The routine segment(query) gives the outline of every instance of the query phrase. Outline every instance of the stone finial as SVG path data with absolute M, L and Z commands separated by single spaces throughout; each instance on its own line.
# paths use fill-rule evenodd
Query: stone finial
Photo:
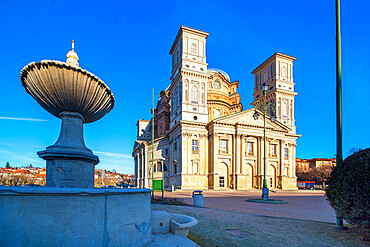
M 79 67 L 79 59 L 77 54 L 74 50 L 74 40 L 72 40 L 72 50 L 67 53 L 67 59 L 66 63 L 73 66 Z

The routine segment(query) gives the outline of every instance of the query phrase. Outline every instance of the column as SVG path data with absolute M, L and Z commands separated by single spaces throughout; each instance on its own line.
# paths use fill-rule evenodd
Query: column
M 235 137 L 235 168 L 233 172 L 234 176 L 234 182 L 233 189 L 235 190 L 237 187 L 237 179 L 240 169 L 241 152 L 240 141 L 241 136 L 240 134 L 236 134 Z
M 294 143 L 292 146 L 292 156 L 293 164 L 292 173 L 294 174 L 292 174 L 295 178 L 296 174 L 296 167 L 295 163 L 296 151 L 296 146 Z
M 188 140 L 187 138 L 188 144 L 188 148 L 187 157 L 188 161 L 186 165 L 186 174 L 192 174 L 192 159 L 191 161 L 192 153 L 192 135 L 190 134 L 188 134 Z
M 261 175 L 263 175 L 263 144 L 262 137 L 258 137 L 258 150 L 257 167 L 257 182 L 258 188 L 263 188 L 261 187 L 262 183 L 262 179 Z
M 278 177 L 280 174 L 280 176 L 283 175 L 284 169 L 285 158 L 284 155 L 284 141 L 280 140 L 279 139 L 280 151 L 280 165 Z
M 241 156 L 240 161 L 240 166 L 238 172 L 240 174 L 242 173 L 242 169 L 245 164 L 244 163 L 246 148 L 246 143 L 245 143 L 246 141 L 245 136 L 242 135 L 241 138 L 241 148 L 240 153 L 241 151 L 240 158 Z
M 141 185 L 141 182 L 140 184 L 141 178 L 140 170 L 141 164 L 141 160 L 142 158 L 138 152 L 138 156 L 137 154 L 138 158 L 137 171 L 137 185 L 140 189 Z

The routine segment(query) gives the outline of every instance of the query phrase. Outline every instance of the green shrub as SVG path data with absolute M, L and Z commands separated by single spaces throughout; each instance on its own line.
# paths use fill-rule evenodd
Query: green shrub
M 339 217 L 341 217 L 351 224 L 357 225 L 367 229 L 370 227 L 370 148 L 358 151 L 347 158 L 343 161 L 342 167 L 335 167 L 327 180 L 328 187 L 326 190 L 326 195 L 330 204 L 334 209 Z

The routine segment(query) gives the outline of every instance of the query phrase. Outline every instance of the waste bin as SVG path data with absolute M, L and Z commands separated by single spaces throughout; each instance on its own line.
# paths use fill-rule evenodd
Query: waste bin
M 193 203 L 194 207 L 203 207 L 203 191 L 197 190 L 198 191 L 193 191 L 192 198 L 193 196 Z

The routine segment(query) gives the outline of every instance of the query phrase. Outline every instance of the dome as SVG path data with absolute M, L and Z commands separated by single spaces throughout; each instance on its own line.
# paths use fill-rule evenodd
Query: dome
M 230 81 L 230 78 L 228 74 L 224 71 L 220 69 L 212 68 L 208 68 L 208 71 L 211 71 L 221 73 L 223 75 Z

